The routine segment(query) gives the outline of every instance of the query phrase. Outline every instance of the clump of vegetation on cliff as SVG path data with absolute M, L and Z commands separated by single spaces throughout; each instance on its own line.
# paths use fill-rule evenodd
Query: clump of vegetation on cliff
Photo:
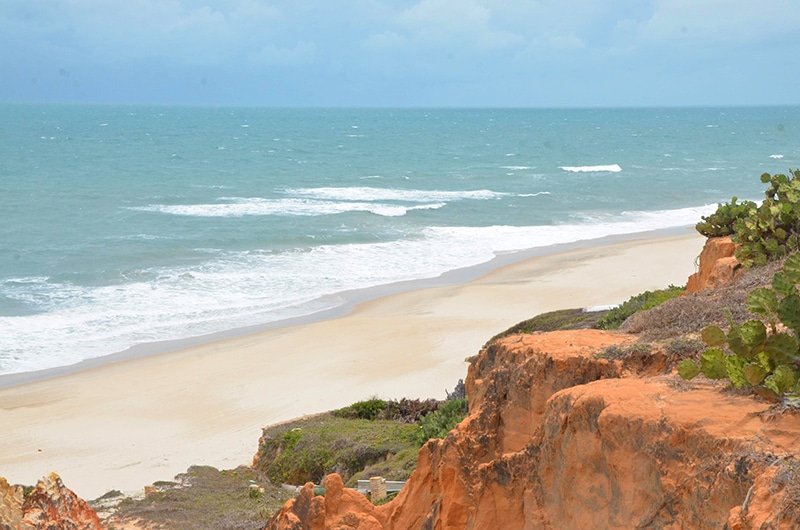
M 349 419 L 380 420 L 398 421 L 406 423 L 416 423 L 424 416 L 439 409 L 440 402 L 434 399 L 421 400 L 404 398 L 397 400 L 384 400 L 377 398 L 372 398 L 367 400 L 354 403 L 348 406 L 331 412 L 334 416 Z
M 607 330 L 618 329 L 622 324 L 626 320 L 635 313 L 656 307 L 668 301 L 678 297 L 685 291 L 685 287 L 671 285 L 664 289 L 653 291 L 646 291 L 632 297 L 627 301 L 620 305 L 610 310 L 597 321 L 594 327 L 597 329 L 603 329 Z
M 465 418 L 468 412 L 468 403 L 466 398 L 448 400 L 435 411 L 421 418 L 417 431 L 413 434 L 413 439 L 418 446 L 421 446 L 429 440 L 433 438 L 444 438 L 459 423 Z
M 417 427 L 413 424 L 400 421 L 375 419 L 343 418 L 330 413 L 324 413 L 309 418 L 266 428 L 260 441 L 255 468 L 267 475 L 273 483 L 301 485 L 309 481 L 319 484 L 328 473 L 338 472 L 346 482 L 370 465 L 395 459 L 399 455 L 406 457 L 405 462 L 395 462 L 396 471 L 404 476 L 404 468 L 413 464 L 407 450 L 413 447 L 411 438 Z
M 761 319 L 751 319 L 738 325 L 731 322 L 727 333 L 717 326 L 709 326 L 702 331 L 702 338 L 709 347 L 702 355 L 699 363 L 687 358 L 679 365 L 679 374 L 686 379 L 691 379 L 700 373 L 711 379 L 728 379 L 735 388 L 753 388 L 758 394 L 773 400 L 787 393 L 797 394 L 800 377 L 800 294 L 797 287 L 800 282 L 800 254 L 794 253 L 786 259 L 781 270 L 773 275 L 771 287 L 760 287 L 750 291 L 747 297 L 748 310 Z
M 359 479 L 380 476 L 392 480 L 405 480 L 415 468 L 418 448 L 431 438 L 443 437 L 467 415 L 467 403 L 463 380 L 459 382 L 445 401 L 406 399 L 397 400 L 367 399 L 330 412 L 265 429 L 259 444 L 255 467 L 276 484 L 285 483 L 299 485 L 309 482 L 320 483 L 327 474 L 337 472 L 349 486 L 354 486 Z
M 736 258 L 748 268 L 754 265 L 762 266 L 773 260 L 784 257 L 793 252 L 800 250 L 800 170 L 789 170 L 789 175 L 763 173 L 760 182 L 768 184 L 764 200 L 760 205 L 747 201 L 737 204 L 735 196 L 730 203 L 720 204 L 714 213 L 706 217 L 696 226 L 698 232 L 709 237 L 728 235 L 739 245 L 736 251 Z
M 582 309 L 570 309 L 547 312 L 521 322 L 491 338 L 487 344 L 507 336 L 523 333 L 545 332 L 561 330 L 594 329 L 618 329 L 630 316 L 658 306 L 683 294 L 685 288 L 671 285 L 664 289 L 644 292 L 634 296 L 622 304 L 609 310 L 586 311 Z

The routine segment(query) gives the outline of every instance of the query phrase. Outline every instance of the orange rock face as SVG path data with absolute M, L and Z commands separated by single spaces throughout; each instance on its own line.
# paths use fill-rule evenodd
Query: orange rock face
M 717 238 L 709 238 L 706 242 L 699 258 L 698 272 L 689 277 L 686 288 L 686 292 L 696 292 L 708 288 L 724 285 L 731 282 L 734 278 L 741 265 L 735 257 L 736 244 L 728 237 L 719 237 Z
M 630 337 L 618 333 L 584 330 L 508 337 L 485 348 L 471 362 L 467 382 L 471 414 L 443 440 L 431 440 L 420 450 L 417 468 L 396 500 L 376 508 L 354 491 L 340 489 L 338 476 L 328 476 L 328 484 L 335 484 L 326 497 L 314 497 L 310 485 L 268 522 L 266 529 L 320 529 L 349 528 L 395 530 L 415 529 L 442 530 L 473 528 L 533 529 L 638 528 L 746 529 L 773 527 L 794 528 L 785 516 L 790 484 L 775 486 L 776 460 L 793 458 L 800 449 L 800 414 L 770 414 L 769 405 L 748 397 L 734 395 L 706 381 L 685 382 L 670 374 L 663 374 L 663 364 L 657 355 L 644 360 L 608 361 L 593 355 L 608 345 L 629 341 Z
M 51 473 L 38 482 L 35 488 L 22 503 L 22 489 L 9 486 L 4 479 L 0 479 L 0 529 L 5 530 L 102 530 L 101 523 L 95 511 L 83 500 L 65 486 L 57 474 Z

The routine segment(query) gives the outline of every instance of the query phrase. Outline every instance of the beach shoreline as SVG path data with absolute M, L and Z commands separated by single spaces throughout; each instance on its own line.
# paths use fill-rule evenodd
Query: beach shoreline
M 0 426 L 5 432 L 0 444 L 0 474 L 13 482 L 30 484 L 49 471 L 56 471 L 81 496 L 92 499 L 112 489 L 132 492 L 154 481 L 168 479 L 192 465 L 234 466 L 250 463 L 262 426 L 347 405 L 374 395 L 387 398 L 440 397 L 466 374 L 466 361 L 491 337 L 517 322 L 549 310 L 614 304 L 640 292 L 685 283 L 705 239 L 688 228 L 620 236 L 500 256 L 488 263 L 417 282 L 406 282 L 346 294 L 346 302 L 333 311 L 281 322 L 201 337 L 193 345 L 180 341 L 146 345 L 53 372 L 47 371 L 0 377 Z
M 334 307 L 294 317 L 249 326 L 239 327 L 197 336 L 137 344 L 124 350 L 88 359 L 72 364 L 38 370 L 4 374 L 0 374 L 0 389 L 21 385 L 41 380 L 63 376 L 116 362 L 163 354 L 231 338 L 241 337 L 270 330 L 323 321 L 345 316 L 360 304 L 380 298 L 414 290 L 463 284 L 476 279 L 497 269 L 533 258 L 585 248 L 639 240 L 655 239 L 694 232 L 694 228 L 682 226 L 656 230 L 606 236 L 602 238 L 576 241 L 499 254 L 490 261 L 449 271 L 436 277 L 402 281 L 337 293 L 323 298 L 338 299 L 339 303 Z

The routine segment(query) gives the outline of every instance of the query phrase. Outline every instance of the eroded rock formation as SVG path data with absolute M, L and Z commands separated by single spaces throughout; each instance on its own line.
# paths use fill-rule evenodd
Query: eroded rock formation
M 686 288 L 686 292 L 694 292 L 727 284 L 733 281 L 741 265 L 734 255 L 737 245 L 728 237 L 708 238 L 699 257 L 698 271 L 689 277 Z
M 0 530 L 16 530 L 19 528 L 22 518 L 23 491 L 22 487 L 10 485 L 5 478 L 0 477 Z
M 420 450 L 418 467 L 396 500 L 374 508 L 355 492 L 338 488 L 339 477 L 328 476 L 327 484 L 337 484 L 331 499 L 314 496 L 310 487 L 267 522 L 267 529 L 318 530 L 340 528 L 396 530 L 419 529 L 433 530 L 500 528 L 508 529 L 665 528 L 719 529 L 792 528 L 791 502 L 796 502 L 796 478 L 775 481 L 779 469 L 800 450 L 800 414 L 774 412 L 767 404 L 750 397 L 734 395 L 707 381 L 686 382 L 666 372 L 663 355 L 636 355 L 612 361 L 596 356 L 604 347 L 633 340 L 629 335 L 592 330 L 509 336 L 482 350 L 470 363 L 467 384 L 471 415 L 444 439 L 430 441 Z
M 34 489 L 24 500 L 21 487 L 9 486 L 5 479 L 0 479 L 0 530 L 102 530 L 101 523 L 96 513 L 86 502 L 65 486 L 57 474 L 51 473 L 39 481 Z

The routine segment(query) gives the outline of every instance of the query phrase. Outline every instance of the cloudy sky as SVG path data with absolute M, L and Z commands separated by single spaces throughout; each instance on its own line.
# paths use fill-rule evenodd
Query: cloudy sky
M 551 107 L 800 104 L 800 0 L 0 0 L 0 101 L 131 103 L 292 106 L 394 106 Z

